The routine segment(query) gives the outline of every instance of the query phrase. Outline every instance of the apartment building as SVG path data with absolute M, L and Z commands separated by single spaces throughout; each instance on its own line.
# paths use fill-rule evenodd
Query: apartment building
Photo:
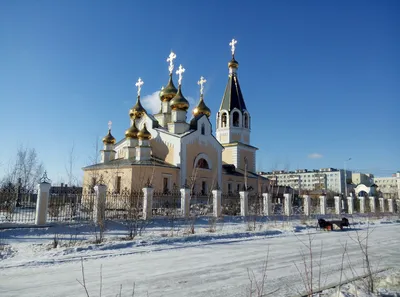
M 269 172 L 259 172 L 259 174 L 271 180 L 271 183 L 281 186 L 289 186 L 297 190 L 318 190 L 318 189 L 330 191 L 337 193 L 345 193 L 345 179 L 350 181 L 352 177 L 352 172 L 348 170 L 329 168 L 321 168 L 312 170 L 302 169 L 291 171 L 286 171 L 282 170 Z

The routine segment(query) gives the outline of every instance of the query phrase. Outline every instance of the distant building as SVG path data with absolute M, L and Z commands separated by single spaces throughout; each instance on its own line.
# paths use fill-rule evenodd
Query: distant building
M 348 179 L 348 184 L 352 177 L 352 172 L 348 170 L 339 169 L 331 168 L 323 168 L 313 170 L 301 169 L 290 172 L 282 170 L 270 172 L 259 172 L 259 174 L 266 178 L 270 179 L 271 183 L 280 186 L 288 186 L 297 190 L 312 190 L 310 191 L 318 190 L 331 191 L 337 193 L 345 193 L 345 179 Z
M 368 174 L 362 173 L 353 172 L 351 178 L 352 176 L 352 183 L 355 185 L 363 184 L 368 187 L 370 187 L 374 182 L 374 177 L 372 174 Z
M 381 197 L 388 198 L 399 199 L 400 197 L 400 172 L 398 172 L 389 177 L 378 177 L 374 178 L 374 182 L 378 187 L 378 192 L 383 196 Z

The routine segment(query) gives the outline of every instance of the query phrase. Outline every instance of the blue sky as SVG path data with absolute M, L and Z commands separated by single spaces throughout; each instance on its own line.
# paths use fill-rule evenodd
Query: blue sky
M 168 80 L 168 65 L 165 60 L 172 49 L 177 55 L 176 64 L 182 64 L 185 69 L 182 86 L 183 94 L 196 102 L 199 97 L 198 78 L 206 77 L 205 101 L 212 110 L 212 124 L 222 98 L 228 75 L 227 63 L 230 58 L 229 40 L 237 39 L 236 58 L 239 62 L 239 78 L 246 103 L 252 118 L 252 144 L 260 148 L 257 157 L 257 168 L 261 170 L 333 167 L 343 168 L 345 160 L 351 157 L 348 168 L 385 176 L 400 169 L 400 53 L 400 3 L 396 1 L 121 1 L 5 1 L 0 2 L 0 125 L 3 139 L 0 151 L 0 177 L 20 145 L 35 148 L 54 183 L 64 180 L 70 147 L 75 146 L 75 171 L 77 176 L 95 153 L 95 143 L 107 133 L 107 121 L 113 121 L 113 134 L 119 140 L 129 125 L 128 110 L 136 101 L 135 83 L 139 76 L 143 79 L 142 95 L 148 102 Z

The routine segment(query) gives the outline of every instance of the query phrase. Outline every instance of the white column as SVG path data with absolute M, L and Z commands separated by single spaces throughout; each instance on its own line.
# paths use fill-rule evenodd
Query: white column
M 47 220 L 48 206 L 50 187 L 51 189 L 51 184 L 46 182 L 41 182 L 43 183 L 38 184 L 38 190 L 36 207 L 36 211 L 35 224 L 38 225 L 42 225 L 46 224 Z
M 388 198 L 388 211 L 391 213 L 395 212 L 394 211 L 394 200 L 390 198 L 389 200 Z
M 212 190 L 213 198 L 213 213 L 214 217 L 220 217 L 221 215 L 221 199 L 222 191 L 218 189 L 214 189 L 216 190 Z
M 264 193 L 262 194 L 263 198 L 263 212 L 265 216 L 269 216 L 272 215 L 272 207 L 271 194 L 267 193 Z
M 326 213 L 326 195 L 323 195 L 319 197 L 320 201 L 320 213 L 321 215 L 325 215 Z
M 380 212 L 384 213 L 385 211 L 385 207 L 384 198 L 379 198 L 379 200 Z
M 371 213 L 375 213 L 376 212 L 376 208 L 375 197 L 371 196 L 369 197 L 370 209 Z
M 247 216 L 248 214 L 248 192 L 246 191 L 241 191 L 239 192 L 240 196 L 240 200 L 241 212 L 241 216 Z
M 287 193 L 285 194 L 284 195 L 284 204 L 285 202 L 284 208 L 285 214 L 286 216 L 290 216 L 291 214 L 292 209 L 291 200 L 291 194 Z
M 150 187 L 146 187 L 142 189 L 144 195 L 143 198 L 143 219 L 146 220 L 151 219 L 152 215 L 152 211 L 153 197 L 154 189 Z
M 94 186 L 95 193 L 94 208 L 93 207 L 94 214 L 93 219 L 95 224 L 103 224 L 105 220 L 105 216 L 106 196 L 107 186 L 101 184 L 99 185 Z
M 303 197 L 304 201 L 303 202 L 304 214 L 308 216 L 312 215 L 311 214 L 311 200 L 309 195 L 304 195 Z
M 353 214 L 354 210 L 354 198 L 352 196 L 348 196 L 350 197 L 347 197 L 348 205 L 348 214 Z
M 360 206 L 360 213 L 365 213 L 365 197 L 357 197 L 359 198 Z
M 181 190 L 180 188 L 181 196 L 181 212 L 183 217 L 189 217 L 190 211 L 190 189 L 188 188 L 182 188 Z
M 341 198 L 338 196 L 334 196 L 335 208 L 335 213 L 337 214 L 341 214 Z

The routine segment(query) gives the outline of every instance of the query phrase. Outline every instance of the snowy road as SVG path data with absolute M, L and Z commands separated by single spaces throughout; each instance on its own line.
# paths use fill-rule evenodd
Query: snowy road
M 102 296 L 116 296 L 122 284 L 122 296 L 131 296 L 132 283 L 136 283 L 136 296 L 163 296 L 247 296 L 246 291 L 249 285 L 247 269 L 253 269 L 257 277 L 269 249 L 268 272 L 266 286 L 266 292 L 278 290 L 273 296 L 294 296 L 304 288 L 294 262 L 302 269 L 300 250 L 304 245 L 300 242 L 309 240 L 307 234 L 295 234 L 262 239 L 242 239 L 234 241 L 219 241 L 194 244 L 177 244 L 155 252 L 154 247 L 142 247 L 149 252 L 109 257 L 84 261 L 86 280 L 90 296 L 99 296 L 100 265 L 102 265 L 103 281 Z M 80 262 L 75 261 L 48 265 L 4 268 L 0 270 L 0 296 L 86 296 L 76 279 L 81 279 Z M 362 267 L 363 263 L 359 247 L 349 237 L 356 237 L 355 231 L 346 232 L 317 232 L 313 240 L 313 244 L 316 261 L 320 261 L 318 254 L 323 244 L 321 285 L 339 281 L 343 245 L 347 240 L 350 259 L 353 267 L 357 267 L 359 274 L 363 273 Z M 375 227 L 369 238 L 370 245 L 369 254 L 376 269 L 400 265 L 400 224 L 384 224 Z M 344 279 L 353 277 L 346 259 Z M 364 230 L 358 232 L 364 235 Z

